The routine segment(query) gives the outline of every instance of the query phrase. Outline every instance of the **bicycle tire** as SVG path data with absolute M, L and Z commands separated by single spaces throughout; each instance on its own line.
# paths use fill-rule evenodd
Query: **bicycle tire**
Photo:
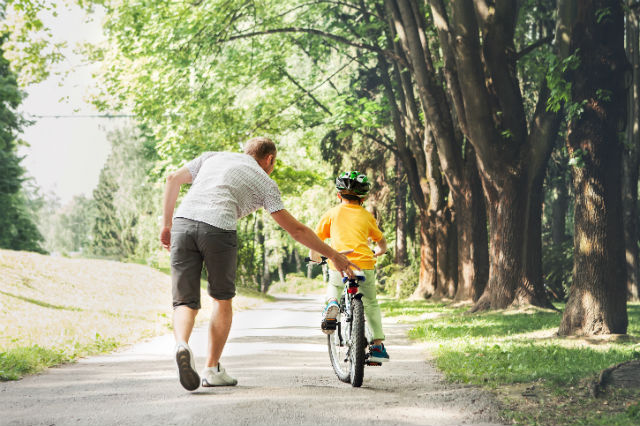
M 351 359 L 350 380 L 353 387 L 360 387 L 363 381 L 365 361 L 365 352 L 367 344 L 365 333 L 365 324 L 364 309 L 362 300 L 355 298 L 352 302 L 353 315 L 352 316 L 351 343 L 350 357 Z
M 346 321 L 346 315 L 340 314 L 338 318 L 338 326 L 335 332 L 327 336 L 328 347 L 330 359 L 333 369 L 339 380 L 346 383 L 350 383 L 351 379 L 351 370 L 349 352 L 349 338 L 351 327 L 351 323 Z

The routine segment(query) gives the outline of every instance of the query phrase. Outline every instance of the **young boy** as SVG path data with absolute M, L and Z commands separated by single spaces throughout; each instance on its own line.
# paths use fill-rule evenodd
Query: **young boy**
M 347 254 L 348 259 L 364 272 L 365 281 L 360 283 L 359 291 L 362 295 L 366 321 L 373 343 L 370 347 L 370 362 L 387 362 L 389 357 L 382 342 L 385 338 L 382 328 L 381 313 L 376 297 L 375 274 L 374 268 L 377 257 L 385 253 L 387 249 L 387 244 L 372 214 L 361 206 L 371 188 L 366 176 L 355 171 L 342 173 L 336 180 L 335 184 L 340 201 L 339 205 L 327 211 L 322 217 L 315 230 L 321 241 L 330 238 L 332 248 L 340 252 L 353 251 Z M 323 325 L 327 319 L 335 319 L 339 312 L 338 300 L 344 287 L 342 277 L 330 261 L 329 280 L 326 297 L 326 304 L 323 314 Z M 373 253 L 368 244 L 369 239 L 378 243 Z M 310 257 L 315 260 L 321 259 L 316 252 L 310 251 Z M 322 329 L 327 334 L 333 333 L 333 330 Z

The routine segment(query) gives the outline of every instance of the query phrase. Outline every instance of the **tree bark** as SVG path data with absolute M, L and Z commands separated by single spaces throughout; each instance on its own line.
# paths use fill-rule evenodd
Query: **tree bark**
M 628 322 L 626 305 L 627 295 L 624 253 L 624 235 L 621 192 L 622 144 L 617 134 L 623 130 L 626 117 L 626 91 L 625 82 L 629 77 L 629 68 L 624 49 L 624 27 L 622 5 L 619 0 L 582 0 L 571 35 L 571 49 L 580 59 L 580 67 L 571 74 L 572 102 L 583 105 L 582 114 L 570 121 L 567 142 L 570 155 L 581 163 L 573 168 L 573 185 L 575 196 L 574 225 L 574 263 L 573 282 L 558 333 L 562 335 L 587 335 L 617 333 L 626 333 Z
M 465 168 L 459 195 L 453 198 L 456 216 L 458 257 L 459 267 L 458 285 L 455 297 L 456 300 L 469 300 L 476 302 L 483 292 L 487 283 L 489 274 L 489 260 L 486 210 L 482 188 L 476 165 L 475 155 L 469 143 L 466 148 L 469 153 L 466 156 Z
M 640 300 L 640 265 L 638 249 L 639 232 L 638 213 L 638 185 L 640 158 L 640 63 L 638 17 L 636 9 L 628 12 L 626 33 L 627 41 L 627 52 L 632 69 L 632 83 L 628 93 L 627 143 L 625 149 L 623 160 L 623 202 L 625 237 L 627 281 L 628 299 L 635 301 Z
M 419 282 L 410 299 L 423 299 L 428 298 L 435 294 L 437 279 L 436 271 L 437 259 L 435 232 L 435 215 L 425 209 L 419 212 L 420 234 L 420 269 Z
M 407 216 L 406 195 L 405 174 L 402 162 L 398 156 L 396 156 L 396 183 L 395 188 L 396 192 L 395 196 L 396 206 L 396 220 L 395 259 L 395 263 L 400 266 L 405 266 L 408 264 L 407 249 L 407 241 L 406 226 Z
M 435 298 L 443 298 L 452 299 L 455 297 L 457 286 L 458 270 L 457 247 L 456 223 L 453 210 L 447 206 L 436 215 L 437 275 L 437 280 Z
M 549 177 L 549 183 L 551 194 L 551 200 L 550 205 L 551 213 L 550 234 L 552 243 L 557 246 L 567 240 L 568 236 L 566 230 L 566 217 L 568 210 L 570 198 L 568 191 L 569 179 L 567 178 L 568 172 L 564 158 L 562 158 L 563 163 L 558 164 L 558 169 L 553 171 Z

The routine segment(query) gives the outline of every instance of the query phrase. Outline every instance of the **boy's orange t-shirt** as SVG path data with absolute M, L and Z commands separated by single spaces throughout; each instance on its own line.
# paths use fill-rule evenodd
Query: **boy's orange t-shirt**
M 319 238 L 323 240 L 330 238 L 332 248 L 338 251 L 354 250 L 353 253 L 347 254 L 349 260 L 362 269 L 374 269 L 376 261 L 372 251 L 367 244 L 369 238 L 376 242 L 382 239 L 383 235 L 378 227 L 373 215 L 360 205 L 343 203 L 326 211 L 319 222 L 315 231 Z M 335 270 L 334 266 L 330 261 L 330 267 Z

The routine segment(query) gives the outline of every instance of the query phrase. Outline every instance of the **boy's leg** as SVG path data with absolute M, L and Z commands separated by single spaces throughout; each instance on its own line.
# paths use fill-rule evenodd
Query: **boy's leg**
M 376 296 L 375 270 L 364 270 L 365 276 L 365 282 L 360 284 L 359 292 L 364 296 L 362 298 L 364 307 L 366 322 L 370 331 L 371 340 L 376 341 L 380 341 L 385 339 L 382 327 L 381 311 Z
M 339 313 L 339 305 L 338 303 L 342 287 L 341 274 L 334 270 L 329 270 L 329 279 L 327 285 L 325 302 L 322 315 L 321 328 L 325 334 L 331 334 L 335 331 L 337 323 L 336 319 Z
M 325 303 L 333 298 L 339 301 L 341 294 L 342 290 L 344 287 L 341 274 L 337 270 L 329 269 L 329 280 L 327 284 L 326 293 Z

